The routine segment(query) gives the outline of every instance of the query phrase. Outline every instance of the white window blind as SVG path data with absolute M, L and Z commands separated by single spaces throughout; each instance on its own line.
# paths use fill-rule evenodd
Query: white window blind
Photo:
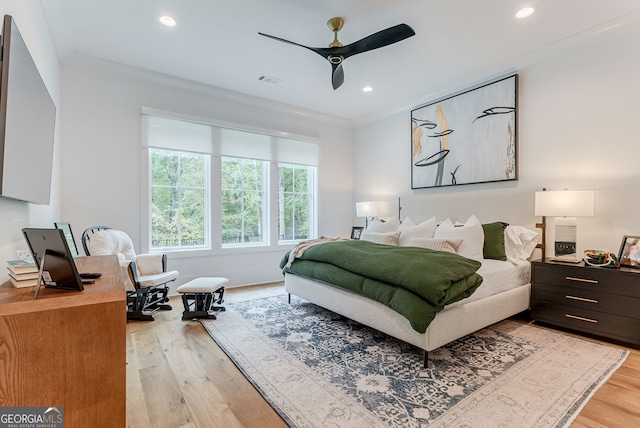
M 286 138 L 259 133 L 221 127 L 179 119 L 143 114 L 143 128 L 145 132 L 142 143 L 145 148 L 151 147 L 209 154 L 216 156 L 222 156 L 263 160 L 313 166 L 319 166 L 320 150 L 319 144 L 312 142 Z
M 150 147 L 191 152 L 210 154 L 212 153 L 212 127 L 208 125 L 156 116 L 147 115 L 143 115 L 143 126 L 146 126 L 146 138 L 143 138 L 143 147 Z
M 294 140 L 281 138 L 277 138 L 276 144 L 277 150 L 276 161 L 284 163 L 297 164 L 313 166 L 318 166 L 320 155 L 319 145 L 314 143 L 304 142 L 298 140 Z

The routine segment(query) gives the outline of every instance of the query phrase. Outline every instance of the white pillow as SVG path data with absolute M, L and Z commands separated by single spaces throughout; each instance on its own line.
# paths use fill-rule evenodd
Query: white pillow
M 372 232 L 384 233 L 387 232 L 395 232 L 400 224 L 399 219 L 395 218 L 386 221 L 376 218 L 369 224 L 366 230 Z
M 474 214 L 462 226 L 454 226 L 450 219 L 447 219 L 439 225 L 434 234 L 434 238 L 447 238 L 462 239 L 463 241 L 458 249 L 458 254 L 471 259 L 483 261 L 484 232 L 480 222 Z
M 89 252 L 92 256 L 97 255 L 117 255 L 120 262 L 136 261 L 136 256 L 131 238 L 125 232 L 114 229 L 103 229 L 94 231 L 90 234 L 86 242 Z
M 532 254 L 538 242 L 538 235 L 536 232 L 521 226 L 509 225 L 505 230 L 505 251 L 508 261 L 514 264 L 517 264 L 519 260 L 527 260 Z
M 401 225 L 408 226 L 415 226 L 415 222 L 409 217 L 407 216 L 403 222 L 402 221 Z
M 389 232 L 373 232 L 366 230 L 368 231 L 363 232 L 360 239 L 363 240 L 385 245 L 398 246 L 398 242 L 400 233 L 399 231 Z
M 408 246 L 411 239 L 416 238 L 433 238 L 437 225 L 436 218 L 433 217 L 416 225 L 409 217 L 396 229 L 400 231 L 399 246 Z
M 459 247 L 463 241 L 462 239 L 448 239 L 426 238 L 412 238 L 409 242 L 408 246 L 416 247 L 425 248 L 438 251 L 443 251 L 452 253 L 456 254 Z

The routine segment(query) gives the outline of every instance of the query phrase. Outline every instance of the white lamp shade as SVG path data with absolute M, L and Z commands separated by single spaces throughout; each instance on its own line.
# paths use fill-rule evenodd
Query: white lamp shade
M 593 217 L 595 214 L 595 191 L 591 190 L 577 190 L 573 191 L 567 190 L 562 191 L 540 191 L 535 193 L 535 216 L 563 217 Z
M 378 212 L 377 201 L 368 201 L 364 202 L 356 202 L 356 211 L 357 217 L 373 217 L 377 216 Z

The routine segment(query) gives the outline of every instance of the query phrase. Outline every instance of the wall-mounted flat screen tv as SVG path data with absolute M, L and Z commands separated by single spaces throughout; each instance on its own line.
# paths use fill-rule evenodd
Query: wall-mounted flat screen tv
M 55 129 L 56 107 L 17 27 L 11 16 L 5 14 L 3 23 L 2 38 L 2 52 L 0 74 L 0 196 L 41 204 L 50 204 Z

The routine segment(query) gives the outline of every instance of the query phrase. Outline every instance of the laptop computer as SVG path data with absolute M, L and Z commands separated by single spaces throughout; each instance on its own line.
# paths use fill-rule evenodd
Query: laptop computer
M 39 280 L 36 286 L 36 292 L 34 298 L 37 298 L 42 283 L 47 287 L 61 289 L 80 291 L 84 290 L 83 282 L 79 275 L 73 258 L 64 235 L 64 230 L 58 229 L 24 228 L 22 231 L 34 259 L 35 264 L 39 269 Z

